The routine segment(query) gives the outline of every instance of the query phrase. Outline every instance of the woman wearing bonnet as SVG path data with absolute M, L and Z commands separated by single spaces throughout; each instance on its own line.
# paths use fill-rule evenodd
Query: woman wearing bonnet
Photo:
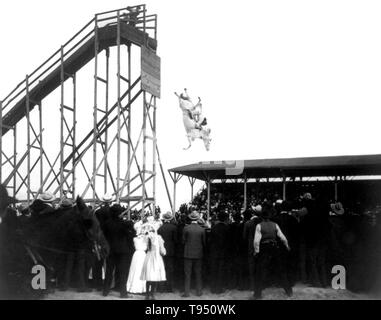
M 146 252 L 148 248 L 148 240 L 145 235 L 145 229 L 144 229 L 141 221 L 137 221 L 134 225 L 137 235 L 134 240 L 135 251 L 131 262 L 127 284 L 127 292 L 131 293 L 140 294 L 146 292 L 146 281 L 140 279 L 142 274 L 143 266 L 146 256 Z
M 158 224 L 147 222 L 143 227 L 148 244 L 148 248 L 143 267 L 140 280 L 146 281 L 146 299 L 154 299 L 154 295 L 157 289 L 158 282 L 166 281 L 166 275 L 163 258 L 162 258 L 166 253 L 164 245 L 164 241 L 161 236 L 157 234 L 157 230 Z

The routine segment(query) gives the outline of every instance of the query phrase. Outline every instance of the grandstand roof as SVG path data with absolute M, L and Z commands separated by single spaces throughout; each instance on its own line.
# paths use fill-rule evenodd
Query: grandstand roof
M 295 177 L 299 177 L 360 176 L 364 176 L 381 175 L 381 154 L 376 155 L 362 155 L 340 156 L 317 157 L 295 158 L 268 159 L 246 160 L 222 161 L 206 161 L 170 169 L 169 171 L 202 180 L 213 179 L 225 179 L 243 177 L 254 178 Z

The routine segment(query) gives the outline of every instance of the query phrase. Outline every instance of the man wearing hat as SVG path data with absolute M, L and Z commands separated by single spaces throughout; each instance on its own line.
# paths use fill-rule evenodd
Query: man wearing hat
M 172 223 L 173 219 L 172 213 L 168 211 L 162 217 L 163 223 L 158 230 L 158 234 L 163 238 L 164 242 L 164 246 L 166 250 L 166 254 L 163 258 L 166 272 L 166 277 L 167 279 L 166 284 L 166 288 L 165 288 L 167 292 L 173 292 L 173 282 L 175 271 L 174 272 L 175 266 L 174 262 L 175 258 L 175 247 L 177 236 L 177 229 L 176 225 Z
M 280 279 L 281 285 L 284 289 L 287 295 L 288 296 L 292 296 L 292 287 L 281 263 L 279 249 L 277 241 L 278 237 L 289 252 L 290 249 L 287 238 L 286 238 L 277 224 L 269 219 L 274 215 L 275 210 L 270 203 L 270 205 L 266 204 L 262 212 L 262 217 L 263 221 L 258 224 L 257 223 L 254 240 L 254 252 L 257 258 L 257 264 L 255 274 L 255 283 L 254 298 L 258 299 L 262 299 L 262 292 L 266 285 L 267 276 L 272 265 L 275 268 Z
M 42 192 L 38 197 L 31 205 L 30 207 L 32 212 L 32 216 L 47 214 L 53 213 L 55 210 L 53 206 L 53 203 L 56 199 L 55 195 L 49 192 Z
M 12 254 L 11 249 L 9 245 L 10 241 L 9 240 L 10 229 L 6 221 L 9 211 L 8 207 L 12 199 L 8 195 L 7 189 L 2 185 L 0 183 L 0 299 L 8 299 L 11 297 L 9 288 L 11 288 L 9 276 L 10 267 L 12 259 Z
M 72 276 L 75 259 L 75 252 L 62 252 L 59 256 L 57 263 L 57 274 L 59 289 L 63 291 L 67 290 L 70 284 Z M 61 202 L 56 212 L 60 215 L 65 215 L 73 213 L 73 207 L 74 205 L 71 199 L 65 199 L 61 201 Z
M 202 296 L 202 263 L 205 246 L 206 246 L 205 229 L 198 224 L 198 222 L 200 215 L 197 211 L 193 211 L 189 216 L 190 221 L 191 219 L 191 224 L 185 226 L 183 232 L 184 254 L 184 272 L 185 276 L 184 287 L 184 292 L 183 297 L 190 297 L 190 292 L 191 280 L 192 268 L 194 271 L 196 280 L 196 284 L 197 296 Z
M 209 243 L 209 248 L 211 264 L 211 276 L 212 280 L 211 285 L 211 289 L 212 293 L 222 293 L 225 288 L 227 283 L 225 280 L 226 278 L 228 258 L 228 251 L 230 239 L 229 227 L 227 223 L 228 218 L 228 214 L 224 211 L 220 211 L 217 216 L 218 222 L 212 226 L 210 234 Z
M 262 210 L 262 206 L 258 204 L 259 205 L 253 206 L 252 210 L 248 210 L 252 215 L 251 219 L 245 222 L 243 230 L 243 239 L 247 242 L 248 264 L 249 268 L 250 290 L 254 290 L 254 273 L 255 269 L 254 246 L 253 244 L 256 225 L 262 221 L 260 217 Z

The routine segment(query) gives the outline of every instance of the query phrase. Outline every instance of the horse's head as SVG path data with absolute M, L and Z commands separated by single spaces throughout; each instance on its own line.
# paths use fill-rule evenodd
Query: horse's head
M 78 196 L 76 200 L 76 205 L 78 212 L 80 215 L 82 219 L 83 227 L 85 228 L 87 237 L 92 241 L 97 241 L 99 236 L 100 230 L 100 224 L 93 211 L 87 206 L 82 198 Z

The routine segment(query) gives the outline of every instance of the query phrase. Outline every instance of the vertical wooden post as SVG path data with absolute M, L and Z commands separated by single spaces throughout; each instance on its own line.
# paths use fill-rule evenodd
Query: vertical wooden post
M 77 84 L 76 78 L 76 74 L 74 73 L 72 78 L 73 82 L 73 119 L 72 126 L 73 124 L 72 135 L 72 165 L 73 169 L 72 176 L 72 198 L 74 201 L 76 194 L 76 169 L 75 160 L 76 140 L 76 128 L 77 120 L 76 115 L 77 95 L 76 82 Z
M 211 202 L 210 204 L 211 197 L 210 192 L 211 192 L 210 188 L 211 190 L 211 181 L 209 176 L 208 174 L 207 181 L 207 220 L 209 221 L 210 216 Z
M 334 197 L 335 203 L 338 199 L 338 184 L 337 180 L 338 180 L 337 176 L 335 176 L 334 187 Z
M 131 101 L 131 83 L 132 73 L 131 66 L 132 68 L 131 61 L 131 44 L 127 44 L 128 56 L 128 91 L 129 89 L 128 98 L 128 125 L 127 123 L 128 140 L 127 153 L 128 163 L 132 162 L 131 159 L 131 148 L 132 142 L 131 121 L 132 114 Z M 130 180 L 131 174 L 130 176 L 130 171 L 129 169 L 128 177 L 127 192 L 128 196 L 130 196 L 131 188 Z M 130 207 L 130 203 L 129 199 L 127 205 L 129 209 Z
M 105 105 L 105 113 L 107 116 L 105 120 L 105 127 L 108 128 L 108 122 L 109 118 L 108 114 L 109 108 L 109 63 L 110 51 L 108 47 L 105 51 L 106 53 L 106 84 Z M 105 159 L 104 166 L 104 193 L 106 194 L 108 191 L 108 183 L 107 174 L 108 162 L 108 158 L 107 154 Z M 105 133 L 104 144 L 105 142 L 104 149 L 104 150 L 108 150 L 108 130 L 106 130 Z
M 244 198 L 243 209 L 246 210 L 247 206 L 247 181 L 246 172 L 244 175 Z
M 172 212 L 174 216 L 176 212 L 176 193 L 177 177 L 177 173 L 174 173 L 173 176 L 174 189 L 173 190 L 173 205 Z
M 27 159 L 27 204 L 29 207 L 30 203 L 30 199 L 31 197 L 30 192 L 31 180 L 30 175 L 30 171 L 31 167 L 30 166 L 31 156 L 30 131 L 30 107 L 29 86 L 29 77 L 27 74 L 26 79 L 26 108 L 27 128 L 27 146 L 28 150 Z
M 283 184 L 283 201 L 287 200 L 286 199 L 286 178 L 287 177 L 283 176 L 283 182 L 282 180 Z
M 189 183 L 190 181 L 191 189 L 191 201 L 193 200 L 194 194 L 194 186 L 196 179 L 197 178 L 188 177 Z
M 121 33 L 121 29 L 120 10 L 117 13 L 117 97 L 118 105 L 117 112 L 118 116 L 117 123 L 117 179 L 117 185 L 116 202 L 119 203 L 121 190 L 120 189 L 120 165 L 121 145 L 120 143 L 121 139 L 121 73 L 120 75 L 121 69 Z M 144 209 L 144 202 L 143 207 Z
M 63 166 L 65 154 L 64 153 L 65 148 L 64 143 L 64 83 L 65 79 L 64 70 L 64 51 L 63 46 L 61 46 L 60 65 L 60 85 L 61 89 L 60 91 L 61 95 L 60 110 L 60 161 L 60 178 L 59 195 L 62 200 L 64 194 L 63 190 L 64 186 L 64 170 Z
M 40 143 L 40 182 L 40 186 L 38 187 L 42 186 L 43 182 L 43 146 L 42 127 L 42 105 L 40 101 L 38 105 L 39 113 L 39 125 Z
M 153 212 L 155 212 L 156 206 L 156 138 L 157 140 L 156 133 L 156 97 L 154 97 L 153 114 L 153 125 L 152 129 L 153 139 L 153 147 L 152 151 L 153 159 L 152 169 L 153 181 Z

